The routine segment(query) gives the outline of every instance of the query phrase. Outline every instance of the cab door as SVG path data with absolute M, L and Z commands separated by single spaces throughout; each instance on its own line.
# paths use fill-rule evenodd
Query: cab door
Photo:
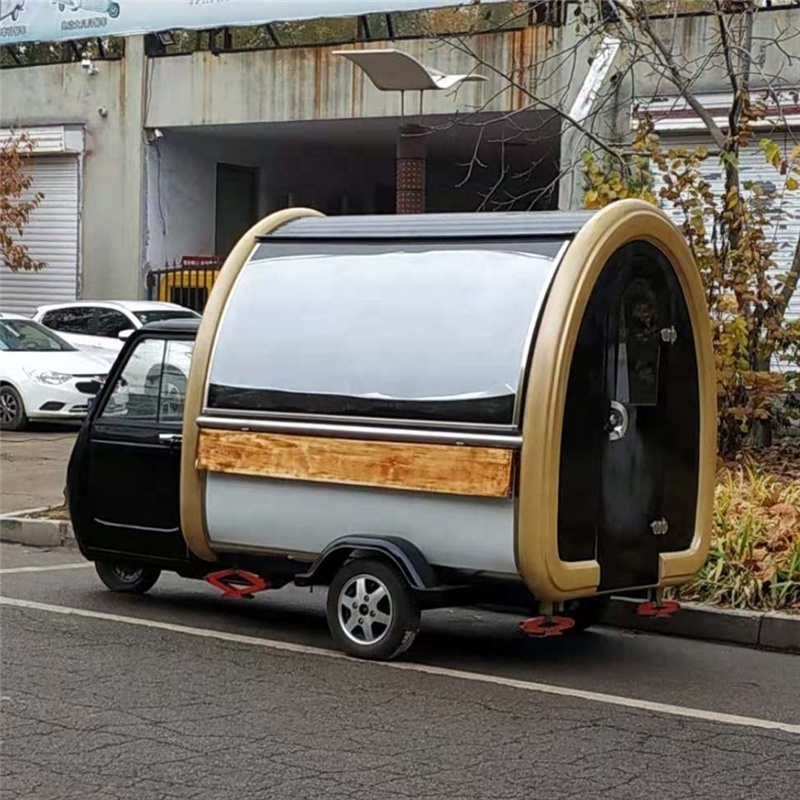
M 180 529 L 180 457 L 183 408 L 193 341 L 153 335 L 139 337 L 128 350 L 123 364 L 115 370 L 113 388 L 102 396 L 102 405 L 93 418 L 88 432 L 86 489 L 83 538 L 89 547 L 126 554 L 163 559 L 186 559 L 187 553 Z

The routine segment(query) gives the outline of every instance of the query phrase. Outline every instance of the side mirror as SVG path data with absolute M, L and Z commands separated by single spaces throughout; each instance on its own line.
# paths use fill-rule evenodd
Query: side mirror
M 134 329 L 128 329 L 121 331 L 118 335 L 118 339 L 124 342 L 134 333 Z

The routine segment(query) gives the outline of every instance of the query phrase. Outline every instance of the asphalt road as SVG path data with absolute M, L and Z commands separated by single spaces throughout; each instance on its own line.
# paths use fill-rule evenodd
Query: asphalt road
M 224 600 L 207 585 L 165 575 L 147 597 L 118 596 L 104 590 L 90 567 L 70 568 L 81 558 L 72 550 L 39 551 L 3 544 L 1 585 L 3 758 L 1 798 L 61 799 L 170 798 L 350 798 L 579 799 L 761 800 L 796 797 L 800 783 L 800 657 L 601 629 L 561 640 L 529 641 L 515 636 L 516 618 L 476 610 L 438 611 L 426 616 L 415 648 L 394 666 L 356 662 L 332 652 L 322 610 L 324 594 L 285 590 L 246 601 Z

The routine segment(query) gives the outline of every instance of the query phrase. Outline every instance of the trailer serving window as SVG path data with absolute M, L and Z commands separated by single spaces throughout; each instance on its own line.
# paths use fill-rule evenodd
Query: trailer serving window
M 554 260 L 546 256 L 497 250 L 455 249 L 361 255 L 330 255 L 288 257 L 251 261 L 241 272 L 225 309 L 215 347 L 207 398 L 209 409 L 278 413 L 498 425 L 513 425 L 523 366 L 537 312 L 553 274 Z

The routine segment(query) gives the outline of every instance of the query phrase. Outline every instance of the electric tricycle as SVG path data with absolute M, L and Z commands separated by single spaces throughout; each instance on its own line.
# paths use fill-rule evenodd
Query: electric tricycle
M 521 630 L 528 635 L 555 635 L 591 624 L 611 593 L 642 593 L 640 613 L 663 616 L 676 609 L 661 596 L 666 587 L 689 581 L 704 561 L 709 546 L 715 463 L 715 383 L 708 317 L 698 271 L 681 234 L 663 213 L 642 201 L 622 201 L 594 214 L 562 212 L 326 217 L 307 209 L 284 210 L 264 219 L 241 239 L 219 273 L 201 321 L 172 321 L 146 326 L 128 339 L 78 438 L 69 468 L 69 505 L 79 546 L 109 588 L 124 592 L 147 592 L 163 569 L 207 581 L 232 598 L 291 585 L 328 587 L 327 616 L 332 636 L 344 651 L 361 658 L 392 659 L 412 645 L 424 608 L 488 603 L 532 611 Z

